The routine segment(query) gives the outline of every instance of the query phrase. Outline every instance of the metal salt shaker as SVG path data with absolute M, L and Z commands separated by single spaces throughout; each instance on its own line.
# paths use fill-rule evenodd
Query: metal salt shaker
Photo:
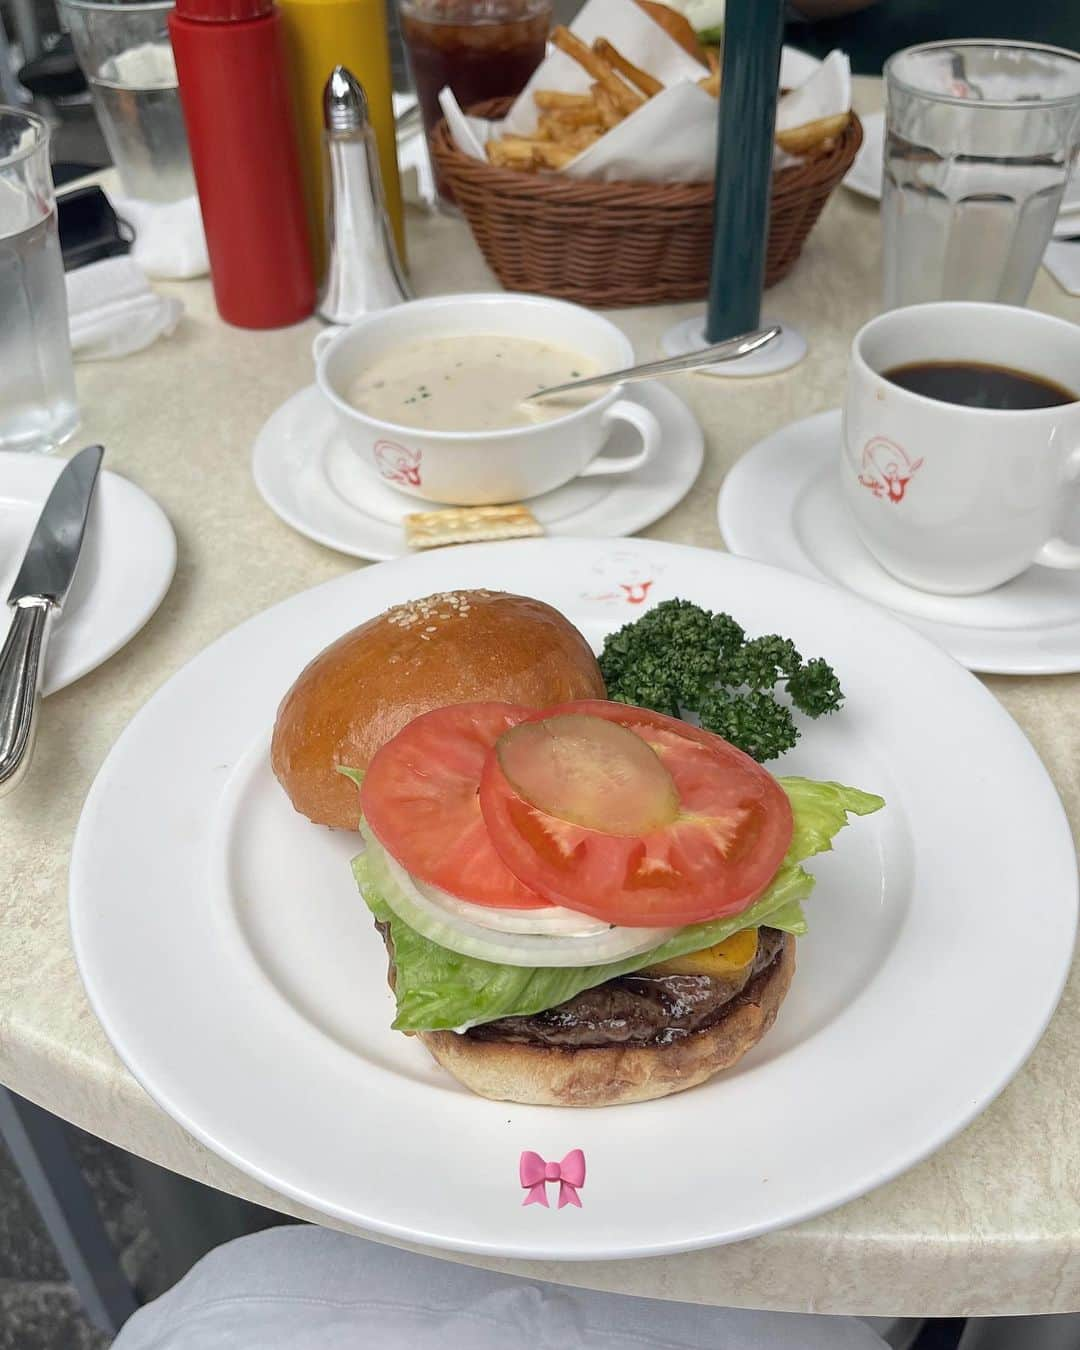
M 324 89 L 324 143 L 329 173 L 328 262 L 316 313 L 328 323 L 343 325 L 413 297 L 397 252 L 384 197 L 375 134 L 369 119 L 367 99 L 361 84 L 345 66 L 334 68 Z

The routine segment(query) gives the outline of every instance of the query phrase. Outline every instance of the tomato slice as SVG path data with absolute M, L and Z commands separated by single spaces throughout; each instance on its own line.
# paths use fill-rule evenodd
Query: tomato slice
M 547 907 L 548 903 L 515 877 L 495 851 L 479 808 L 478 786 L 485 758 L 499 736 L 526 718 L 531 710 L 506 703 L 489 702 L 452 705 L 419 716 L 379 749 L 370 762 L 361 787 L 361 809 L 376 838 L 409 873 L 456 896 L 480 905 L 520 909 Z
M 567 767 L 567 798 L 573 800 L 574 810 L 545 811 L 514 789 L 500 760 L 499 748 L 486 756 L 480 787 L 480 806 L 495 849 L 512 873 L 528 887 L 551 902 L 622 925 L 668 927 L 739 913 L 757 898 L 773 878 L 789 846 L 793 830 L 791 807 L 783 789 L 763 767 L 721 738 L 672 718 L 609 701 L 581 701 L 529 714 L 519 722 L 547 722 L 557 736 L 560 718 L 571 713 L 604 719 L 635 733 L 653 750 L 674 784 L 679 804 L 674 820 L 636 836 L 618 833 L 624 806 L 603 829 L 603 780 L 584 754 Z M 525 773 L 520 762 L 529 747 L 515 734 L 512 767 L 520 780 L 536 781 L 540 772 Z M 550 807 L 554 793 L 549 762 L 543 769 L 545 801 Z M 589 802 L 591 827 L 580 824 L 582 800 Z M 589 779 L 597 780 L 597 792 L 589 797 Z

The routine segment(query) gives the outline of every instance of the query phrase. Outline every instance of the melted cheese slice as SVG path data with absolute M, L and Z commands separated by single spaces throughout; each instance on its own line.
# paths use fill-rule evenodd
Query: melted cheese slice
M 750 927 L 713 946 L 648 967 L 643 973 L 658 975 L 706 975 L 714 977 L 728 977 L 742 972 L 753 963 L 756 956 L 758 943 L 758 930 Z

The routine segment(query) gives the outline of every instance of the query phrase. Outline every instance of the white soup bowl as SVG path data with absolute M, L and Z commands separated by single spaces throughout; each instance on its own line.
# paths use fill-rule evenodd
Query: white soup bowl
M 341 433 L 364 465 L 399 491 L 434 502 L 451 505 L 485 505 L 521 501 L 552 490 L 577 477 L 618 474 L 636 470 L 658 451 L 662 432 L 655 416 L 643 406 L 620 397 L 621 386 L 601 389 L 596 398 L 550 420 L 493 431 L 432 431 L 380 420 L 354 407 L 346 396 L 350 385 L 370 362 L 392 349 L 423 338 L 458 337 L 467 358 L 470 336 L 493 335 L 526 338 L 575 352 L 595 363 L 597 373 L 633 366 L 635 353 L 627 337 L 611 322 L 580 306 L 548 298 L 510 293 L 479 293 L 419 299 L 370 316 L 346 329 L 319 333 L 314 345 L 317 384 L 334 410 Z M 636 454 L 600 456 L 616 422 L 629 422 L 643 442 Z

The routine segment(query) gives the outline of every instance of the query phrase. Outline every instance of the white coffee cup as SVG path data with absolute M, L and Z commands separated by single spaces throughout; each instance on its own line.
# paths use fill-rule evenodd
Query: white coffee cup
M 620 398 L 620 386 L 601 389 L 593 400 L 551 420 L 494 431 L 476 432 L 433 431 L 385 422 L 356 409 L 345 396 L 349 384 L 370 360 L 389 349 L 419 338 L 460 337 L 467 356 L 469 335 L 502 334 L 532 339 L 582 354 L 596 363 L 597 371 L 625 369 L 635 363 L 631 342 L 613 323 L 582 307 L 548 298 L 507 293 L 436 296 L 409 302 L 366 318 L 348 329 L 320 333 L 314 343 L 317 383 L 334 410 L 345 439 L 367 467 L 398 490 L 420 498 L 451 505 L 483 505 L 519 501 L 544 493 L 577 477 L 619 474 L 639 468 L 660 448 L 661 430 L 656 417 L 643 405 Z M 630 455 L 606 456 L 599 454 L 617 422 L 629 422 L 641 436 L 642 449 Z
M 853 340 L 843 418 L 841 481 L 862 542 L 887 571 L 909 586 L 942 594 L 963 595 L 987 591 L 1017 576 L 1033 563 L 1059 568 L 1080 569 L 1080 549 L 1059 537 L 1080 474 L 1080 400 L 1044 409 L 1002 410 L 956 405 L 911 392 L 884 378 L 883 372 L 907 364 L 940 361 L 971 361 L 1016 369 L 1080 393 L 1080 326 L 1023 308 L 985 303 L 941 302 L 888 311 L 864 326 Z

